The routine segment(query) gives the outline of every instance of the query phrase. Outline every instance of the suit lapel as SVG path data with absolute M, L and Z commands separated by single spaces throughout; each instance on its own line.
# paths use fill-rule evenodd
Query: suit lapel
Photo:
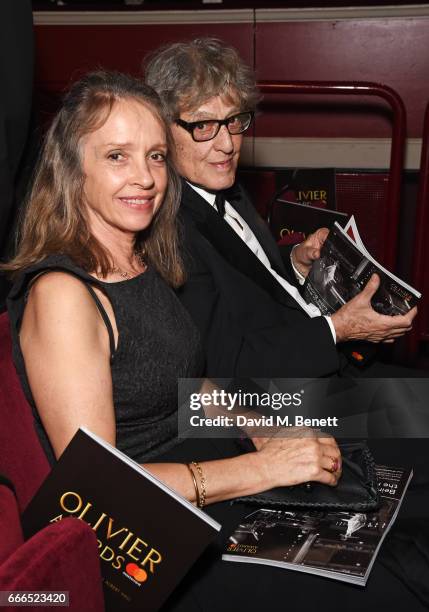
M 237 193 L 238 197 L 234 197 L 231 201 L 227 199 L 246 222 L 262 247 L 270 262 L 272 268 L 280 275 L 286 276 L 286 272 L 276 243 L 267 225 L 258 213 L 242 188 L 238 186 Z
M 227 261 L 235 268 L 248 277 L 280 302 L 297 309 L 302 310 L 298 304 L 278 282 L 261 262 L 220 215 L 198 194 L 188 185 L 184 182 L 182 204 L 184 213 L 191 215 L 199 230 L 215 249 Z M 233 205 L 246 221 L 252 216 L 250 227 L 254 232 L 254 227 L 260 230 L 255 233 L 256 237 L 263 236 L 260 242 L 265 251 L 265 242 L 269 242 L 252 215 L 244 214 L 244 207 L 237 207 L 235 200 Z

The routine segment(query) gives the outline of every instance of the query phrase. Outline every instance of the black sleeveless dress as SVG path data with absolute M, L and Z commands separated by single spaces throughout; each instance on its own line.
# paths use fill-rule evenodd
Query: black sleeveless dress
M 116 444 L 119 449 L 138 462 L 148 461 L 174 447 L 177 442 L 177 378 L 199 377 L 203 365 L 198 333 L 188 314 L 173 292 L 151 266 L 142 274 L 132 279 L 111 283 L 99 281 L 76 266 L 68 257 L 59 255 L 50 257 L 27 270 L 15 284 L 8 298 L 8 308 L 11 321 L 15 365 L 27 398 L 32 406 L 35 417 L 37 432 L 50 461 L 55 461 L 52 449 L 41 423 L 29 386 L 19 342 L 19 330 L 25 306 L 29 284 L 33 278 L 41 273 L 56 270 L 64 271 L 82 280 L 92 295 L 105 321 L 110 336 L 112 384 L 116 421 Z M 113 309 L 119 334 L 117 348 L 114 347 L 113 332 L 106 314 L 92 287 L 99 287 L 109 299 Z

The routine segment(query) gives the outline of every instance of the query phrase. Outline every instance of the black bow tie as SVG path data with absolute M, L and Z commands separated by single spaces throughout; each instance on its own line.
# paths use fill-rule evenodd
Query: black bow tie
M 241 191 L 239 185 L 235 183 L 229 188 L 224 190 L 216 191 L 212 191 L 207 189 L 203 186 L 197 183 L 193 183 L 190 181 L 188 181 L 190 184 L 205 190 L 209 193 L 215 194 L 215 200 L 214 205 L 221 217 L 224 217 L 225 213 L 225 200 L 232 204 L 238 200 L 240 200 L 242 196 Z
M 239 185 L 235 184 L 227 189 L 216 192 L 215 206 L 221 216 L 224 217 L 225 211 L 225 200 L 232 204 L 237 201 L 242 197 Z
M 214 205 L 218 212 L 221 217 L 224 217 L 225 213 L 225 193 L 224 191 L 220 191 L 216 193 L 216 195 Z

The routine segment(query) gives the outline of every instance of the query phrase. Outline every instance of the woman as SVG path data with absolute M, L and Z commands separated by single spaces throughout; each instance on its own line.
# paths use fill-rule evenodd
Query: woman
M 283 485 L 291 485 L 312 480 L 335 486 L 341 473 L 340 452 L 333 438 L 288 438 L 254 439 L 255 451 L 240 454 L 232 441 L 189 441 L 179 445 L 177 439 L 177 377 L 197 377 L 201 368 L 197 332 L 172 290 L 184 280 L 177 244 L 175 216 L 179 198 L 179 184 L 169 162 L 169 135 L 156 93 L 139 81 L 117 73 L 97 72 L 89 74 L 72 87 L 46 136 L 22 228 L 17 256 L 5 267 L 18 277 L 8 301 L 14 336 L 14 357 L 22 383 L 33 408 L 39 436 L 51 462 L 58 458 L 80 425 L 87 427 L 128 454 L 192 502 L 201 506 Z M 229 505 L 216 503 L 215 515 L 228 523 Z

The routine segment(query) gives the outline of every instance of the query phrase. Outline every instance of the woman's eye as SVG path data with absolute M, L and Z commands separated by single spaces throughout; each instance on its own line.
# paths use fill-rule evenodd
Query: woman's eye
M 118 152 L 113 152 L 108 154 L 108 159 L 115 162 L 121 161 L 124 159 L 124 155 L 122 153 Z
M 151 154 L 151 158 L 153 161 L 160 162 L 164 162 L 166 158 L 165 154 L 159 152 L 157 153 L 153 153 Z

